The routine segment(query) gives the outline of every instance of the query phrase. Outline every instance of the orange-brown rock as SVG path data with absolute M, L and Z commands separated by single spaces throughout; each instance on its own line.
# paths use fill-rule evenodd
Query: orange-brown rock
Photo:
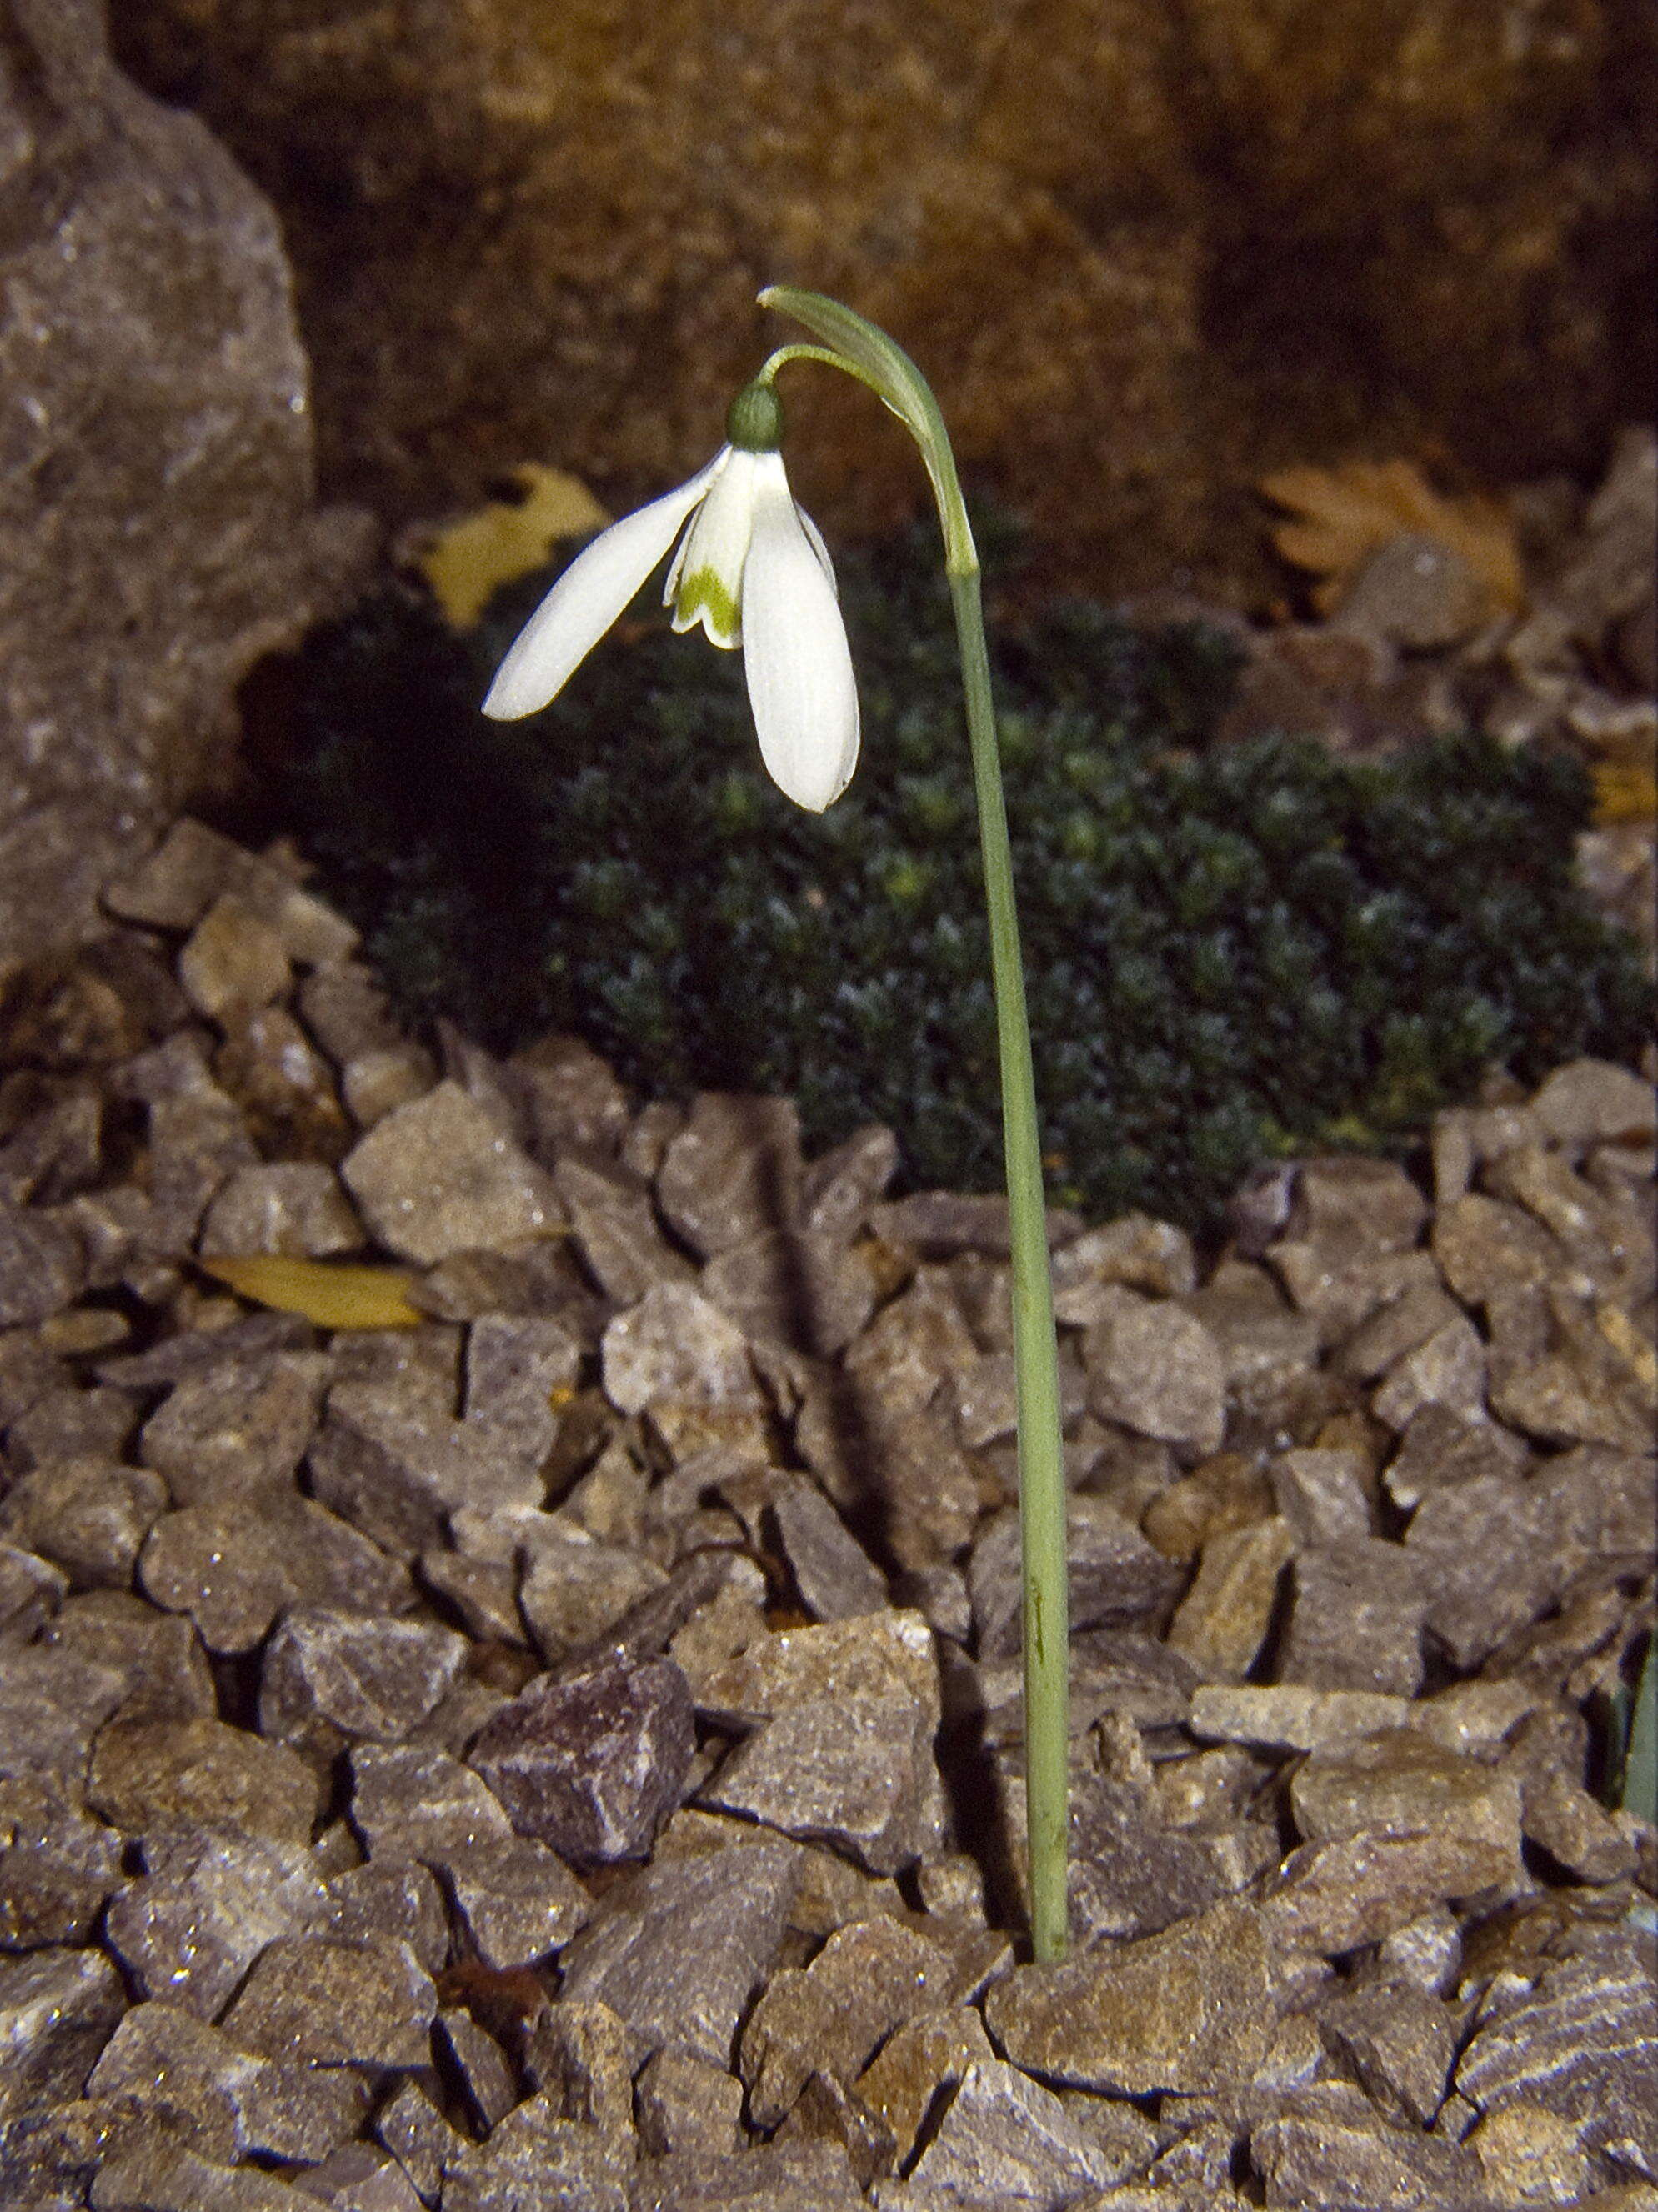
M 1651 342 L 1642 310 L 1651 161 L 1637 119 L 1658 64 L 1637 0 L 1038 0 L 1013 13 L 957 0 L 624 3 L 537 0 L 371 7 L 364 0 L 125 0 L 118 35 L 124 59 L 153 88 L 196 106 L 282 206 L 316 374 L 325 483 L 398 519 L 475 496 L 500 470 L 531 457 L 574 469 L 619 504 L 684 477 L 717 441 L 726 401 L 762 345 L 756 286 L 783 279 L 835 292 L 893 329 L 936 380 L 964 460 L 1039 526 L 1050 569 L 1102 587 L 1238 572 L 1258 538 L 1248 483 L 1284 460 L 1437 448 L 1494 482 L 1599 460 L 1612 423 L 1644 410 Z M 820 380 L 793 436 L 814 507 L 840 530 L 882 523 L 919 502 L 914 459 L 861 392 Z

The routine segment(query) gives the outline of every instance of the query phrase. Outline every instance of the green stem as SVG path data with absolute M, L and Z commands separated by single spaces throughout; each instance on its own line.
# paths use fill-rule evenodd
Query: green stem
M 1068 1613 L 1066 1507 L 1055 1335 L 1035 1095 L 1005 806 L 984 630 L 977 561 L 967 570 L 951 570 L 950 581 L 961 654 L 988 911 L 1003 1108 L 1005 1158 L 1009 1202 L 1023 1595 L 1023 1631 L 1027 1808 L 1034 1957 L 1041 1963 L 1063 1959 L 1067 1943 Z
M 981 595 L 980 568 L 947 432 L 934 395 L 913 362 L 884 331 L 824 295 L 776 286 L 761 294 L 762 303 L 793 315 L 827 343 L 826 347 L 783 347 L 761 372 L 766 381 L 790 358 L 824 360 L 866 382 L 909 428 L 922 453 L 939 513 L 961 658 L 988 912 L 1009 1203 L 1023 1569 L 1026 1790 L 1034 1958 L 1043 1964 L 1064 1958 L 1068 1937 L 1068 1602 L 1066 1502 L 1055 1339 L 1039 1132 L 1006 819 Z

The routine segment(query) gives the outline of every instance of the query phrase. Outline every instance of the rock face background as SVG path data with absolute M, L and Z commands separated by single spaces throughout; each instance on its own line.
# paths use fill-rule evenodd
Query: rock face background
M 315 370 L 324 482 L 398 518 L 475 496 L 494 471 L 531 458 L 572 467 L 621 503 L 698 465 L 762 341 L 756 287 L 781 278 L 839 293 L 901 334 L 936 380 L 963 454 L 1037 524 L 1069 580 L 1100 588 L 1249 572 L 1260 526 L 1244 486 L 1282 460 L 1430 451 L 1493 483 L 1600 464 L 1614 424 L 1645 414 L 1650 386 L 1651 138 L 1658 46 L 1640 0 L 1038 0 L 1011 12 L 969 2 L 665 1 L 649 9 L 526 0 L 384 8 L 364 0 L 124 0 L 116 51 L 149 88 L 203 115 L 281 207 Z M 819 377 L 795 431 L 807 493 L 832 530 L 882 525 L 917 501 L 914 459 L 859 394 Z
M 96 0 L 0 0 L 0 964 L 80 932 L 118 855 L 143 847 L 223 757 L 231 688 L 260 654 L 295 637 L 316 605 L 329 545 L 343 556 L 350 530 L 313 525 L 313 471 L 307 374 L 276 222 L 270 207 L 200 122 L 157 106 L 110 64 Z

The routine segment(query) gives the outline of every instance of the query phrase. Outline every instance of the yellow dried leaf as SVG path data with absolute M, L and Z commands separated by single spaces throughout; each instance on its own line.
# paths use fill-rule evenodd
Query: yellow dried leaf
M 1479 494 L 1449 497 L 1433 489 L 1414 462 L 1397 459 L 1381 463 L 1355 459 L 1329 467 L 1300 466 L 1260 479 L 1261 493 L 1296 518 L 1276 526 L 1272 541 L 1283 557 L 1321 579 L 1312 595 L 1320 612 L 1329 612 L 1359 563 L 1402 532 L 1430 538 L 1461 558 L 1504 611 L 1515 611 L 1525 600 L 1524 578 L 1515 526 L 1504 502 Z
M 1619 823 L 1651 822 L 1658 814 L 1658 781 L 1649 765 L 1631 762 L 1612 762 L 1596 764 L 1592 770 L 1594 794 L 1594 821 L 1598 826 L 1606 827 Z
M 531 462 L 512 472 L 527 495 L 519 502 L 495 501 L 439 533 L 418 561 L 451 625 L 464 629 L 476 622 L 497 587 L 545 564 L 555 542 L 588 534 L 604 526 L 610 518 L 585 486 L 574 476 Z
M 199 1267 L 241 1297 L 276 1310 L 299 1314 L 320 1327 L 331 1329 L 412 1327 L 427 1318 L 407 1297 L 410 1277 L 404 1271 L 391 1267 L 260 1255 L 199 1259 Z

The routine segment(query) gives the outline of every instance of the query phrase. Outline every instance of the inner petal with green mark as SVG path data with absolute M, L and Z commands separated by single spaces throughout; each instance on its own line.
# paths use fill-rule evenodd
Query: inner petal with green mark
M 701 566 L 682 578 L 674 599 L 673 629 L 677 632 L 686 631 L 700 620 L 711 643 L 726 649 L 736 648 L 741 642 L 739 611 L 736 599 L 719 574 L 712 567 Z

